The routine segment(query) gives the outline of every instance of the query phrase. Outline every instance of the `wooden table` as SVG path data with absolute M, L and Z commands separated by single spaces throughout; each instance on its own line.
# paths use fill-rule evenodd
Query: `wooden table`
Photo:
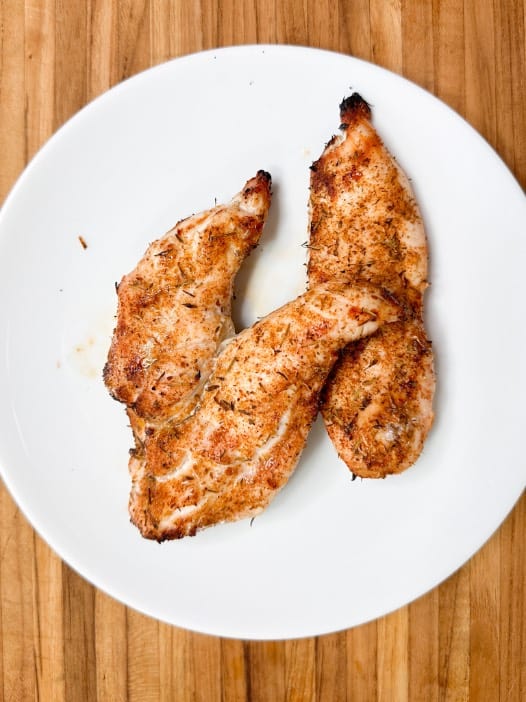
M 516 702 L 526 699 L 525 537 L 526 499 L 521 500 L 499 531 L 466 566 L 425 597 L 373 623 L 329 636 L 289 642 L 242 642 L 198 635 L 154 621 L 113 601 L 80 578 L 40 540 L 2 487 L 0 494 L 0 693 L 5 701 L 41 699 L 48 701 L 112 700 L 240 701 L 321 700 L 336 702 L 459 700 Z M 273 42 L 316 46 L 348 53 L 390 68 L 429 89 L 468 119 L 501 155 L 524 187 L 526 183 L 526 1 L 432 0 L 290 0 L 282 3 L 262 0 L 88 0 L 0 0 L 0 138 L 1 144 L 0 195 L 3 199 L 29 159 L 48 137 L 86 102 L 136 72 L 170 58 L 203 49 L 240 43 Z M 460 154 L 452 154 L 451 169 Z

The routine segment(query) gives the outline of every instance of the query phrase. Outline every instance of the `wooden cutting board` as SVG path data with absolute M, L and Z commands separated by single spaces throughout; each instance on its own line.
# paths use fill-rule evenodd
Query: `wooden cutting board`
M 166 700 L 206 702 L 321 700 L 329 702 L 520 701 L 526 699 L 525 539 L 526 503 L 524 496 L 498 532 L 468 564 L 425 597 L 378 621 L 333 635 L 288 642 L 241 642 L 194 634 L 144 617 L 105 596 L 72 571 L 39 539 L 2 486 L 0 496 L 0 698 L 7 701 Z M 213 47 L 256 42 L 308 45 L 349 53 L 387 67 L 427 88 L 463 115 L 501 155 L 524 188 L 526 184 L 526 0 L 488 2 L 444 0 L 291 0 L 284 2 L 265 0 L 33 0 L 0 0 L 0 197 L 3 201 L 17 176 L 44 141 L 66 120 L 91 99 L 134 73 L 170 58 Z

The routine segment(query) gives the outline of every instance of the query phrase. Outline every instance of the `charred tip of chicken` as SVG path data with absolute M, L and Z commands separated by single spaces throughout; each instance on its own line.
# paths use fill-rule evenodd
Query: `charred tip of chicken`
M 247 182 L 243 191 L 245 195 L 255 190 L 260 190 L 266 191 L 270 193 L 272 184 L 272 179 L 271 175 L 267 171 L 259 170 L 254 177 Z
M 243 198 L 249 198 L 253 195 L 257 196 L 263 196 L 267 202 L 268 207 L 270 204 L 270 198 L 272 194 L 272 176 L 266 171 L 259 169 L 255 176 L 248 181 L 247 182 L 242 192 Z
M 363 118 L 370 119 L 371 115 L 371 110 L 370 106 L 359 94 L 355 92 L 341 102 L 340 107 L 340 115 L 341 123 L 340 128 L 343 130 L 347 129 L 357 118 Z
M 256 178 L 265 179 L 268 183 L 270 186 L 272 182 L 272 178 L 270 173 L 264 170 L 258 170 L 257 175 L 256 173 Z

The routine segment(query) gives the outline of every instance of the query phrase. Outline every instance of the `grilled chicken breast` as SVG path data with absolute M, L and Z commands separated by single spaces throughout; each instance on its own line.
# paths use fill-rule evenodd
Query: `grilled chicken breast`
M 137 439 L 142 440 L 147 427 L 172 418 L 177 419 L 187 415 L 192 408 L 200 388 L 209 374 L 213 357 L 219 344 L 234 333 L 230 315 L 234 276 L 245 258 L 258 243 L 270 204 L 271 177 L 265 171 L 259 171 L 229 203 L 190 217 L 180 222 L 163 237 L 151 244 L 134 270 L 123 278 L 118 287 L 118 305 L 117 322 L 104 372 L 104 380 L 114 398 L 128 405 L 128 415 Z
M 343 277 L 372 282 L 385 287 L 401 301 L 405 308 L 404 320 L 384 327 L 374 336 L 348 347 L 335 367 L 324 391 L 322 410 L 328 433 L 340 456 L 355 475 L 375 478 L 401 472 L 417 460 L 433 420 L 432 403 L 435 385 L 431 345 L 426 335 L 423 322 L 423 294 L 427 284 L 427 243 L 421 216 L 408 179 L 384 145 L 371 123 L 371 112 L 367 103 L 356 92 L 340 105 L 342 135 L 333 137 L 318 160 L 312 165 L 310 195 L 310 232 L 308 272 L 310 286 Z
M 195 412 L 183 421 L 170 420 L 147 436 L 143 446 L 132 452 L 130 465 L 132 480 L 129 514 L 143 536 L 161 541 L 195 534 L 197 530 L 220 522 L 231 521 L 258 514 L 285 484 L 295 467 L 318 409 L 319 394 L 340 349 L 348 343 L 374 332 L 382 323 L 393 321 L 398 317 L 398 306 L 378 289 L 366 283 L 353 289 L 346 283 L 330 282 L 313 288 L 226 342 L 214 361 L 214 369 L 201 391 Z

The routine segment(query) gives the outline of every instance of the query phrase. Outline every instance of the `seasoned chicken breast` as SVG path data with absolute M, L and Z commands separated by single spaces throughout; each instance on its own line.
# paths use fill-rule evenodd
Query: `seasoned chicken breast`
M 330 282 L 313 288 L 225 343 L 214 362 L 214 369 L 201 391 L 195 411 L 184 421 L 170 420 L 147 436 L 143 447 L 133 452 L 130 463 L 132 482 L 129 513 L 143 536 L 160 541 L 195 534 L 197 530 L 220 522 L 237 520 L 260 513 L 287 481 L 295 467 L 318 409 L 319 394 L 340 349 L 348 343 L 374 332 L 382 323 L 397 320 L 398 306 L 380 290 L 366 283 L 351 289 L 348 283 Z
M 219 344 L 235 332 L 230 316 L 234 277 L 245 257 L 258 243 L 269 208 L 271 197 L 271 179 L 269 173 L 260 170 L 229 203 L 190 217 L 180 222 L 164 236 L 151 244 L 134 270 L 123 278 L 118 287 L 118 305 L 117 322 L 104 372 L 104 380 L 114 398 L 128 405 L 128 414 L 137 439 L 142 439 L 147 427 L 170 418 L 179 419 L 190 411 L 200 388 L 209 374 L 213 357 Z
M 404 319 L 396 324 L 383 327 L 375 336 L 346 348 L 326 386 L 322 402 L 322 410 L 327 430 L 339 455 L 355 475 L 375 478 L 403 471 L 417 460 L 433 420 L 432 403 L 435 385 L 432 352 L 423 324 L 423 294 L 427 284 L 427 243 L 421 216 L 408 179 L 384 145 L 371 123 L 371 112 L 367 103 L 355 92 L 340 105 L 342 135 L 333 137 L 318 160 L 312 165 L 310 195 L 310 232 L 308 273 L 310 286 L 342 277 L 370 281 L 389 289 L 405 306 Z

